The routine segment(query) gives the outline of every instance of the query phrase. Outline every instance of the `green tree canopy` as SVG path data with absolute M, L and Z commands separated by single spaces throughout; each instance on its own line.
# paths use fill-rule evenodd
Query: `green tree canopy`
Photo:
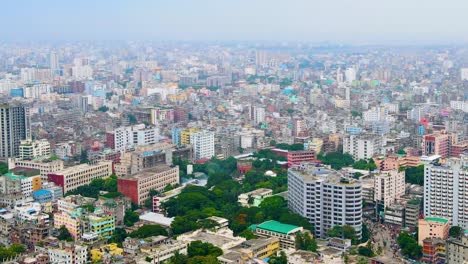
M 129 237 L 136 238 L 146 238 L 148 237 L 161 235 L 164 236 L 168 236 L 167 232 L 162 226 L 158 225 L 143 225 L 135 231 L 129 234 Z
M 401 249 L 402 250 L 402 254 L 408 257 L 415 259 L 419 259 L 422 255 L 422 248 L 418 243 L 416 239 L 415 239 L 410 235 L 406 232 L 401 232 L 397 239 L 397 242 Z
M 59 236 L 58 234 L 57 239 L 64 241 L 73 241 L 73 238 L 68 230 L 65 226 L 61 226 L 59 229 Z

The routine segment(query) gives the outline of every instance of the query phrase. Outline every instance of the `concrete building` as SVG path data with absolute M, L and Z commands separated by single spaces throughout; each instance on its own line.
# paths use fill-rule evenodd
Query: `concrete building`
M 423 244 L 422 251 L 423 255 L 421 260 L 425 263 L 435 264 L 442 263 L 446 263 L 446 241 L 438 238 L 423 239 Z
M 51 264 L 84 264 L 88 262 L 88 250 L 86 246 L 82 245 L 78 245 L 65 245 L 58 248 L 48 248 L 47 252 L 49 256 L 49 260 Z
M 423 240 L 429 238 L 439 238 L 444 240 L 448 238 L 450 226 L 450 222 L 448 219 L 439 217 L 426 217 L 423 219 L 419 219 L 418 224 L 418 243 L 423 246 Z
M 18 167 L 21 168 L 26 168 L 39 170 L 42 180 L 44 181 L 48 180 L 47 175 L 64 169 L 64 162 L 61 160 L 25 160 L 13 159 L 9 159 L 9 168 L 10 170 Z
M 347 135 L 343 137 L 343 153 L 348 153 L 352 155 L 355 160 L 365 159 L 369 159 L 378 154 L 382 153 L 383 146 L 382 137 L 378 135 L 372 134 L 362 134 L 360 135 Z
M 62 187 L 64 194 L 81 186 L 91 183 L 92 180 L 100 178 L 105 178 L 109 176 L 113 173 L 112 165 L 112 161 L 100 161 L 95 164 L 84 164 L 78 165 L 71 167 L 52 173 L 48 173 L 48 180 Z
M 467 189 L 468 183 L 468 156 L 462 154 L 460 158 L 449 158 L 446 163 L 442 165 L 436 164 L 426 164 L 424 168 L 424 215 L 428 216 L 441 217 L 449 219 L 452 225 L 464 228 L 468 228 L 468 193 Z
M 423 138 L 423 142 L 422 151 L 423 155 L 429 156 L 434 155 L 439 155 L 443 158 L 444 158 L 448 157 L 449 153 L 449 136 L 448 134 L 438 133 L 433 133 L 435 134 L 424 135 Z
M 468 236 L 465 235 L 458 239 L 453 238 L 449 238 L 446 242 L 446 258 L 447 264 L 466 264 L 466 263 L 468 259 Z
M 137 146 L 153 144 L 159 141 L 159 129 L 156 127 L 147 127 L 143 124 L 135 125 L 136 126 L 122 127 L 118 128 L 108 134 L 113 134 L 114 140 L 113 139 L 115 151 L 123 151 Z
M 399 198 L 405 194 L 405 172 L 400 172 L 397 170 L 388 171 L 382 172 L 374 176 L 374 201 L 381 204 L 385 207 L 389 206 L 394 204 L 395 200 Z
M 124 152 L 120 158 L 120 163 L 114 164 L 115 174 L 118 176 L 125 176 L 137 173 L 141 171 L 155 167 L 159 165 L 172 165 L 172 155 L 174 151 L 174 145 L 166 143 L 157 143 L 152 145 L 142 146 L 138 146 L 132 151 L 128 151 Z
M 285 249 L 295 249 L 295 237 L 297 233 L 303 232 L 303 228 L 298 226 L 291 225 L 272 220 L 261 223 L 261 224 L 257 225 L 253 225 L 249 228 L 253 231 L 255 235 L 261 238 L 266 238 L 275 237 L 279 239 L 280 249 L 284 250 Z
M 294 166 L 288 169 L 288 205 L 291 210 L 307 218 L 315 227 L 316 236 L 321 237 L 326 237 L 327 230 L 337 225 L 349 225 L 354 228 L 358 237 L 361 237 L 362 223 L 362 191 L 361 184 L 357 181 L 346 179 L 342 174 L 324 167 L 304 164 L 300 166 Z
M 24 106 L 18 106 L 7 104 L 0 104 L 0 158 L 6 159 L 18 156 L 20 153 L 19 148 L 21 140 L 25 140 L 30 138 L 30 120 L 29 113 L 28 109 Z
M 261 188 L 247 193 L 243 193 L 238 196 L 238 202 L 241 206 L 248 207 L 253 206 L 258 207 L 264 199 L 272 195 L 273 193 L 272 189 Z
M 204 131 L 200 132 L 190 133 L 190 143 L 193 147 L 194 157 L 195 160 L 206 159 L 211 159 L 214 155 L 215 157 L 214 142 L 214 133 L 212 132 L 206 131 Z
M 19 148 L 19 159 L 24 160 L 31 160 L 36 159 L 47 158 L 50 156 L 51 152 L 50 144 L 46 139 L 38 140 L 32 140 L 29 139 L 25 140 L 21 140 Z
M 40 190 L 42 186 L 42 181 L 38 170 L 33 170 L 29 172 L 23 172 L 19 171 L 15 173 L 16 172 L 9 172 L 0 177 L 0 192 L 3 194 L 15 194 L 20 193 L 28 198 L 35 191 Z
M 241 263 L 250 263 L 247 261 L 251 260 L 258 259 L 262 260 L 276 254 L 280 247 L 280 243 L 278 238 L 274 237 L 263 239 L 253 239 L 245 241 L 242 244 L 231 249 L 226 253 L 218 257 L 218 259 L 222 264 Z
M 179 167 L 170 167 L 165 165 L 161 165 L 151 169 L 140 172 L 136 174 L 118 179 L 118 191 L 131 199 L 134 203 L 138 204 L 142 204 L 147 199 L 151 198 L 149 194 L 150 190 L 154 190 L 161 191 L 168 185 L 172 185 L 179 184 Z

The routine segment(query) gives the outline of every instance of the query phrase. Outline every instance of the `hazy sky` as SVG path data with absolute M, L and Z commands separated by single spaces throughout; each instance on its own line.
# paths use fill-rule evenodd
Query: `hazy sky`
M 328 41 L 340 43 L 378 43 L 468 43 L 468 0 L 165 0 L 0 0 L 0 40 L 148 40 L 271 40 L 308 41 L 317 42 Z

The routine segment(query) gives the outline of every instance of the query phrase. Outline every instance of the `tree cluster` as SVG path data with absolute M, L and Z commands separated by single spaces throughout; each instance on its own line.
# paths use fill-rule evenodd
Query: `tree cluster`
M 26 251 L 26 249 L 24 245 L 20 244 L 12 244 L 12 245 L 8 247 L 4 246 L 0 246 L 0 261 L 6 261 L 17 255 L 22 253 Z
M 405 182 L 408 183 L 422 185 L 420 186 L 424 185 L 424 165 L 420 165 L 417 167 L 411 167 L 405 168 Z
M 377 167 L 373 159 L 371 158 L 368 160 L 361 159 L 357 161 L 353 164 L 353 168 L 355 169 L 372 171 L 376 169 L 377 169 Z
M 327 235 L 330 237 L 337 237 L 345 239 L 350 239 L 353 245 L 357 244 L 360 242 L 357 238 L 355 229 L 351 226 L 350 225 L 346 225 L 342 226 L 337 225 L 327 231 Z
M 325 154 L 319 153 L 318 158 L 323 164 L 330 165 L 332 169 L 339 170 L 344 167 L 350 166 L 354 164 L 354 160 L 350 154 L 346 153 L 338 152 L 330 152 Z
M 401 232 L 397 239 L 397 242 L 402 251 L 402 254 L 409 257 L 413 259 L 419 259 L 422 255 L 422 247 L 419 245 L 417 240 L 406 232 Z
M 172 257 L 168 261 L 169 264 L 219 264 L 217 257 L 223 254 L 223 250 L 209 243 L 205 243 L 200 241 L 195 241 L 190 243 L 187 249 L 187 255 L 177 253 Z
M 85 197 L 98 198 L 100 191 L 106 191 L 110 193 L 102 196 L 110 198 L 114 198 L 120 196 L 121 194 L 117 192 L 117 175 L 112 175 L 109 177 L 104 179 L 102 178 L 95 179 L 88 185 L 79 186 L 78 188 L 72 191 L 68 191 L 66 195 L 81 195 Z

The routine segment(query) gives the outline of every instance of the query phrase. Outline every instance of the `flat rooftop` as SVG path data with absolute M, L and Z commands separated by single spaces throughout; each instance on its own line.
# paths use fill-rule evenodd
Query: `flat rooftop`
M 292 225 L 279 222 L 278 221 L 270 220 L 271 221 L 267 221 L 255 226 L 251 226 L 252 229 L 256 229 L 258 228 L 278 233 L 287 234 L 288 234 L 298 228 L 301 228 L 298 226 Z
M 438 222 L 444 224 L 448 223 L 448 220 L 444 218 L 436 217 L 428 217 L 424 218 L 426 221 L 433 222 Z

